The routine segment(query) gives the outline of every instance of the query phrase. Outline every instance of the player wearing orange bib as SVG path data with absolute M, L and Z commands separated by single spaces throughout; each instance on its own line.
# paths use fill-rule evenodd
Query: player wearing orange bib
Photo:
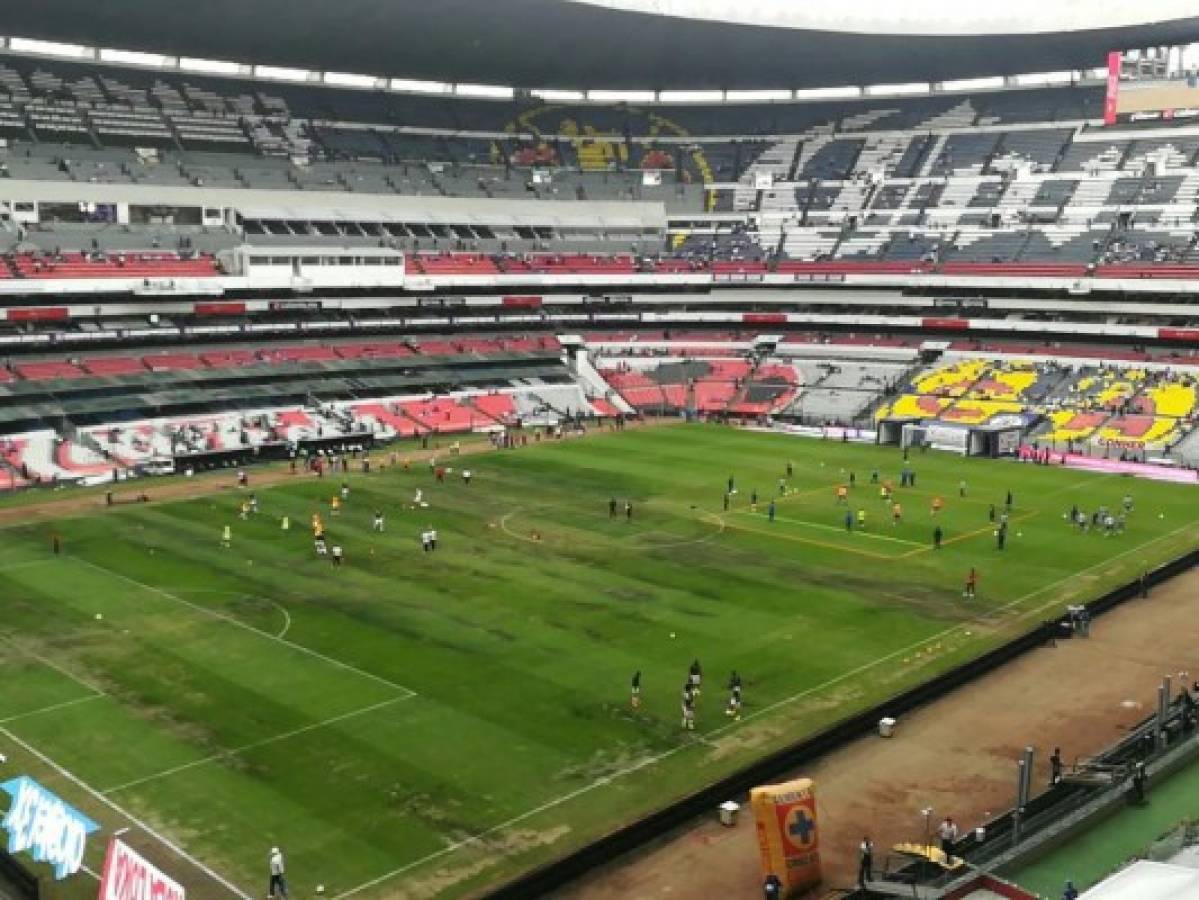
M 939 496 L 935 496 L 932 501 L 932 514 L 935 515 L 941 511 L 943 507 L 943 499 Z
M 902 520 L 902 508 L 900 503 L 897 502 L 893 504 L 892 509 L 893 525 L 897 526 Z
M 848 489 L 846 485 L 839 485 L 836 489 L 836 497 L 837 503 L 847 503 Z

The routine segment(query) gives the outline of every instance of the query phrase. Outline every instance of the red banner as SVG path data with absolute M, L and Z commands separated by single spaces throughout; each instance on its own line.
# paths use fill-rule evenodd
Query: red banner
M 1195 342 L 1199 344 L 1199 329 L 1173 328 L 1160 328 L 1158 331 L 1158 337 L 1162 340 Z
M 11 308 L 7 310 L 6 317 L 8 321 L 52 321 L 65 320 L 69 318 L 69 312 L 67 307 L 30 307 L 26 308 Z
M 750 324 L 787 324 L 787 316 L 783 313 L 744 313 L 742 317 L 743 323 Z
M 1119 87 L 1122 55 L 1119 51 L 1113 51 L 1108 54 L 1107 66 L 1108 70 L 1104 108 L 1104 125 L 1115 125 L 1117 120 Z
M 118 839 L 114 837 L 109 845 L 105 861 L 98 900 L 185 900 L 185 889 Z
M 542 304 L 542 297 L 538 296 L 504 296 L 501 304 L 505 307 L 530 308 L 539 308 Z
M 970 324 L 968 319 L 956 318 L 945 318 L 934 317 L 930 318 L 922 318 L 921 323 L 923 328 L 927 329 L 950 330 L 964 331 L 969 330 Z
M 195 303 L 194 308 L 194 314 L 200 316 L 207 316 L 240 315 L 245 313 L 247 308 L 245 303 L 221 302 L 207 302 L 205 303 Z

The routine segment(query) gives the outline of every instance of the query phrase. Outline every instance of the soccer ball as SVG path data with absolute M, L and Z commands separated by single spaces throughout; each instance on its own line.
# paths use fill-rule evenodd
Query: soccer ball
M 103 617 L 102 613 L 96 613 L 95 616 L 95 620 L 99 621 L 103 619 Z
M 676 633 L 675 632 L 671 632 L 670 634 L 670 638 L 673 639 L 677 638 L 676 637 Z
M 318 895 L 323 895 L 325 890 L 323 885 L 317 885 L 314 892 Z

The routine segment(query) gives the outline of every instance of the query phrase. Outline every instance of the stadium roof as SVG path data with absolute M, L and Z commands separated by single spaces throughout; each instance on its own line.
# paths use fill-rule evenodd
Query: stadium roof
M 5 32 L 35 39 L 238 62 L 441 81 L 549 88 L 610 89 L 792 88 L 947 80 L 1104 66 L 1108 50 L 1199 42 L 1199 14 L 1192 0 L 1157 0 L 1139 5 L 1116 0 L 1001 0 L 989 3 L 948 3 L 943 0 L 865 0 L 807 3 L 790 0 L 315 0 L 205 0 L 200 4 L 153 0 L 40 0 L 5 6 Z

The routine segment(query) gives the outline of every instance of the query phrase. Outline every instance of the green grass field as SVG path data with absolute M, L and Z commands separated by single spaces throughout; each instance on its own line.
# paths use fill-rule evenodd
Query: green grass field
M 341 480 L 305 477 L 258 492 L 262 512 L 243 523 L 236 514 L 244 495 L 231 488 L 199 500 L 125 507 L 56 522 L 66 552 L 51 556 L 46 522 L 6 529 L 0 544 L 0 750 L 9 758 L 0 775 L 31 774 L 105 826 L 89 843 L 86 865 L 98 872 L 109 832 L 134 822 L 127 839 L 201 897 L 262 896 L 269 847 L 285 849 L 294 896 L 308 897 L 319 882 L 331 897 L 460 896 L 554 857 L 811 731 L 981 652 L 1067 604 L 1097 593 L 1199 543 L 1194 489 L 1039 467 L 916 453 L 917 488 L 898 491 L 906 521 L 895 527 L 869 478 L 873 467 L 898 483 L 899 451 L 705 426 L 671 426 L 464 456 L 475 482 L 436 484 L 425 465 L 347 476 L 352 492 L 340 516 L 331 516 L 328 501 Z M 1070 505 L 1117 507 L 1126 492 L 1137 504 L 1124 535 L 1078 534 L 1062 520 Z M 694 734 L 679 728 L 679 694 L 689 663 L 698 656 L 707 673 Z M 313 553 L 308 517 L 319 509 L 348 560 L 340 570 Z M 849 470 L 857 475 L 851 506 L 867 510 L 866 531 L 846 533 L 833 490 Z M 1015 495 L 1009 546 L 997 552 L 987 512 L 1010 489 Z M 748 494 L 774 495 L 788 459 L 795 470 L 774 522 L 748 506 Z M 733 668 L 745 678 L 745 716 L 726 718 L 724 682 Z M 95 882 L 83 874 L 50 890 L 52 898 L 94 896 Z M 944 495 L 945 547 L 932 551 L 931 497 Z M 980 571 L 979 599 L 964 603 L 961 583 L 971 565 Z M 643 707 L 630 710 L 627 685 L 634 670 L 643 671 Z M 634 502 L 633 522 L 607 516 L 611 496 Z M 430 524 L 440 533 L 437 552 L 422 554 L 417 534 Z M 727 514 L 720 503 L 730 473 L 740 490 Z M 385 534 L 370 530 L 376 508 L 387 514 Z M 223 888 L 181 853 L 228 881 Z M 233 527 L 232 548 L 221 547 L 222 526 Z M 430 506 L 411 509 L 417 487 Z

